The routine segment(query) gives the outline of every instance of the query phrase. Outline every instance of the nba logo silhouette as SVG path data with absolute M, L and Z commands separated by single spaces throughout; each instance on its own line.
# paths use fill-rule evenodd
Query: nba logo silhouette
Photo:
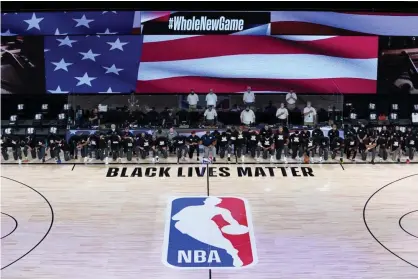
M 163 252 L 163 263 L 173 268 L 188 268 L 192 269 L 203 268 L 219 269 L 248 267 L 257 263 L 257 256 L 252 222 L 248 203 L 243 199 L 235 197 L 184 197 L 172 199 L 167 209 L 167 216 Z

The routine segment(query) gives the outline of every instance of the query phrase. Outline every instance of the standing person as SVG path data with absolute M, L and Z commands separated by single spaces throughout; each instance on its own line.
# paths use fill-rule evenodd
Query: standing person
M 217 96 L 218 95 L 214 94 L 213 89 L 210 89 L 209 93 L 207 94 L 205 99 L 206 101 L 206 106 L 209 107 L 211 106 L 216 107 L 217 103 Z
M 227 154 L 227 159 L 228 161 L 232 160 L 230 158 L 232 150 L 230 143 L 230 133 L 228 133 L 225 131 L 223 131 L 217 138 L 217 146 L 219 146 L 219 153 L 218 153 L 221 159 L 222 159 L 226 156 L 224 155 Z
M 197 161 L 199 161 L 199 155 L 200 151 L 199 146 L 201 144 L 201 140 L 199 136 L 197 136 L 195 131 L 192 131 L 190 136 L 187 139 L 187 141 L 189 149 L 189 158 L 192 159 L 194 151 L 196 151 L 197 155 Z
M 307 126 L 313 126 L 316 121 L 317 112 L 316 112 L 315 108 L 311 106 L 311 102 L 308 101 L 306 106 L 303 111 L 304 121 L 304 125 Z
M 249 107 L 253 107 L 255 102 L 255 96 L 253 92 L 251 91 L 251 87 L 249 86 L 247 86 L 247 90 L 243 95 L 243 99 L 244 105 Z
M 280 126 L 277 132 L 274 136 L 274 140 L 276 153 L 276 158 L 277 160 L 282 161 L 282 153 L 283 155 L 283 162 L 287 163 L 287 156 L 289 151 L 288 148 L 289 139 L 287 133 L 285 133 L 282 126 Z
M 211 106 L 209 106 L 204 113 L 204 115 L 205 121 L 207 125 L 214 126 L 216 124 L 217 114 L 216 110 Z
M 287 109 L 284 105 L 284 103 L 281 103 L 280 105 L 280 109 L 279 107 L 276 112 L 276 116 L 278 119 L 278 121 L 279 125 L 284 126 L 288 125 L 287 124 L 287 120 L 289 115 L 289 113 Z
M 187 97 L 188 107 L 189 105 L 189 111 L 195 111 L 197 108 L 197 106 L 199 99 L 198 95 L 195 93 L 193 89 L 192 89 L 190 94 Z
M 184 135 L 181 135 L 177 134 L 176 136 L 172 138 L 172 144 L 177 153 L 177 161 L 178 163 L 181 158 L 183 160 L 181 161 L 186 161 L 186 155 L 188 150 L 186 145 L 187 139 Z
M 255 120 L 255 115 L 253 111 L 253 109 L 252 111 L 248 105 L 241 113 L 240 118 L 242 124 L 248 126 L 250 126 L 255 123 L 256 119 Z
M 211 135 L 209 130 L 207 130 L 205 134 L 201 138 L 202 143 L 204 147 L 204 154 L 203 161 L 207 161 L 209 159 L 209 161 L 217 162 L 216 161 L 216 151 L 215 147 L 216 143 L 216 138 L 212 135 Z M 212 160 L 210 160 L 211 159 L 212 157 Z

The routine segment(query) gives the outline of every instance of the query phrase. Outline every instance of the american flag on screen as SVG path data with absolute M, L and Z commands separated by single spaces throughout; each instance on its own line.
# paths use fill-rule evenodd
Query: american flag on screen
M 367 13 L 319 12 L 291 11 L 275 11 L 271 13 L 271 34 L 316 35 L 360 35 L 365 34 L 391 36 L 418 36 L 418 13 Z
M 122 36 L 114 35 L 93 35 L 91 36 L 53 36 L 45 37 L 45 59 L 46 89 L 50 93 L 128 93 L 135 89 L 140 58 L 142 42 L 142 35 L 126 35 Z
M 145 35 L 143 42 L 141 60 L 138 73 L 137 92 L 142 93 L 168 93 L 189 92 L 191 88 L 200 93 L 206 93 L 211 89 L 219 93 L 245 92 L 247 86 L 251 86 L 254 92 L 288 92 L 292 89 L 300 93 L 376 93 L 378 45 L 378 38 L 373 36 L 237 36 L 231 35 L 221 36 L 215 35 L 199 36 L 175 36 Z
M 30 13 L 26 12 L 20 13 L 1 13 L 1 36 L 28 35 L 51 35 L 104 34 L 131 34 L 133 29 L 134 17 L 135 11 L 87 11 L 83 12 L 40 12 Z

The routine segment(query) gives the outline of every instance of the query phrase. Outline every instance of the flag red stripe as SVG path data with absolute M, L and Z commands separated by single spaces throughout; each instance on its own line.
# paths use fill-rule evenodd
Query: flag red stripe
M 207 93 L 211 87 L 217 93 L 225 93 L 244 92 L 247 86 L 251 86 L 253 91 L 266 91 L 287 92 L 292 89 L 299 93 L 315 93 L 320 92 L 325 94 L 329 94 L 341 92 L 355 94 L 376 93 L 376 81 L 372 80 L 353 78 L 311 79 L 294 79 L 290 80 L 280 79 L 267 79 L 227 78 L 191 77 L 176 77 L 171 78 L 143 81 L 137 81 L 136 92 L 145 94 L 152 93 L 183 93 L 188 92 L 193 89 L 198 93 Z
M 343 36 L 368 35 L 363 33 L 330 26 L 323 25 L 315 23 L 304 22 L 292 21 L 280 21 L 276 22 L 271 22 L 271 34 L 274 35 L 335 35 L 345 35 Z
M 360 59 L 377 57 L 377 37 L 367 36 L 341 36 L 324 39 L 309 41 L 297 41 L 287 40 L 269 36 L 201 36 L 158 42 L 154 42 L 144 43 L 142 51 L 141 62 L 149 62 L 170 61 L 190 59 L 195 59 L 220 56 L 244 54 L 307 54 L 331 56 Z

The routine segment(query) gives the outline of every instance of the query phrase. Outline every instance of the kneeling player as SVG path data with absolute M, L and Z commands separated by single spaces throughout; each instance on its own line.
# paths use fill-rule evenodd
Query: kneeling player
M 182 161 L 186 161 L 186 156 L 188 149 L 186 143 L 187 139 L 185 136 L 181 135 L 178 135 L 174 137 L 173 136 L 172 141 L 173 147 L 175 148 L 177 155 L 177 161 L 178 163 L 181 157 L 182 159 Z
M 264 136 L 262 136 L 260 141 L 262 153 L 263 154 L 262 157 L 263 159 L 267 159 L 267 155 L 270 154 L 270 161 L 273 162 L 274 160 L 274 145 L 273 138 L 267 134 Z M 259 161 L 259 157 L 258 156 L 257 161 Z
M 355 160 L 357 153 L 358 146 L 357 141 L 355 135 L 350 133 L 345 140 L 346 158 L 352 161 L 356 161 Z
M 163 154 L 162 155 L 165 160 L 168 156 L 168 141 L 167 137 L 163 136 L 160 136 L 155 140 L 153 148 L 153 162 L 159 162 L 159 154 Z
M 388 144 L 389 145 L 391 157 L 393 161 L 395 161 L 400 162 L 401 154 L 402 154 L 401 145 L 401 140 L 397 135 L 395 132 L 391 137 Z
M 230 143 L 230 134 L 224 131 L 217 137 L 217 146 L 219 146 L 219 155 L 222 160 L 225 156 L 226 153 L 229 162 L 231 160 L 230 158 L 232 150 Z
M 340 137 L 337 135 L 338 136 L 334 136 L 332 141 L 331 144 L 331 158 L 334 159 L 335 159 L 338 153 L 340 154 L 340 160 L 341 164 L 343 162 L 344 144 L 344 140 Z

